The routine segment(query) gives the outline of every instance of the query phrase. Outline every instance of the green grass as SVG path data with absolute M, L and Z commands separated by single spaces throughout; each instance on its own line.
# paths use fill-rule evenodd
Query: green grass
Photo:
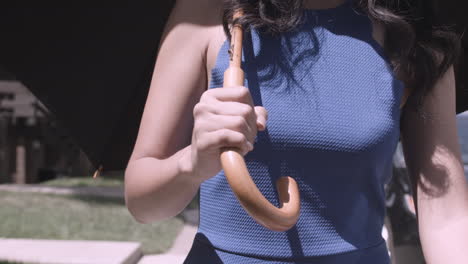
M 41 184 L 46 186 L 67 187 L 87 187 L 91 186 L 108 187 L 114 187 L 123 186 L 124 182 L 123 178 L 111 177 L 98 177 L 94 179 L 90 176 L 85 177 L 68 177 L 51 180 L 41 183 Z
M 62 178 L 51 180 L 41 183 L 41 185 L 59 187 L 88 187 L 92 186 L 105 187 L 116 187 L 123 186 L 124 182 L 123 178 L 117 177 L 99 177 L 95 179 L 91 177 L 66 177 Z M 196 195 L 192 201 L 188 204 L 187 209 L 199 209 L 199 195 Z
M 11 238 L 65 239 L 72 240 L 103 240 L 126 241 L 137 241 L 142 243 L 142 249 L 145 254 L 155 254 L 165 252 L 172 244 L 176 236 L 182 227 L 183 222 L 179 217 L 151 224 L 140 224 L 133 219 L 125 206 L 123 199 L 110 199 L 87 197 L 50 195 L 34 193 L 19 193 L 0 191 L 0 237 Z

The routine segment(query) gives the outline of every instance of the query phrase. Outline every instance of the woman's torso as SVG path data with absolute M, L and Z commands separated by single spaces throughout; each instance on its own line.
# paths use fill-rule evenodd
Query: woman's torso
M 297 225 L 287 232 L 273 232 L 257 224 L 242 208 L 231 191 L 222 171 L 201 185 L 201 207 L 199 232 L 190 256 L 197 255 L 197 243 L 229 254 L 284 259 L 303 259 L 307 257 L 328 256 L 348 252 L 359 253 L 382 247 L 383 240 L 380 234 L 384 217 L 383 185 L 389 176 L 391 160 L 399 135 L 399 105 L 403 89 L 403 84 L 394 77 L 381 47 L 383 33 L 381 27 L 374 24 L 366 16 L 355 13 L 348 2 L 336 8 L 324 10 L 305 10 L 306 21 L 299 31 L 282 34 L 280 38 L 269 37 L 254 30 L 244 41 L 244 70 L 246 74 L 246 86 L 250 89 L 255 105 L 262 105 L 270 112 L 266 131 L 258 133 L 254 146 L 254 150 L 245 156 L 246 164 L 256 184 L 268 200 L 277 205 L 274 183 L 279 176 L 291 176 L 299 183 L 301 194 L 301 214 Z M 207 66 L 211 89 L 222 86 L 223 73 L 228 64 L 227 44 L 221 27 L 213 27 L 213 36 L 207 50 Z M 380 253 L 381 261 L 387 261 L 388 256 Z

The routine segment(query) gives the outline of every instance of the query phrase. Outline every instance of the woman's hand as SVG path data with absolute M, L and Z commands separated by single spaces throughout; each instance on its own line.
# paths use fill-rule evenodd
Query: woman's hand
M 192 136 L 191 159 L 191 165 L 196 177 L 203 181 L 216 175 L 222 168 L 220 160 L 220 149 L 224 147 L 234 147 L 241 150 L 242 156 L 253 150 L 254 141 L 258 130 L 262 131 L 266 128 L 267 112 L 264 107 L 254 105 L 248 88 L 241 86 L 239 87 L 233 87 L 209 89 L 202 94 L 200 101 L 193 109 L 194 125 Z

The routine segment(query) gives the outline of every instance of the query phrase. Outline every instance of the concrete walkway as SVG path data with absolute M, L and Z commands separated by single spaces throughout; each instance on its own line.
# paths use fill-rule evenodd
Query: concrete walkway
M 197 230 L 197 226 L 185 225 L 172 246 L 166 253 L 157 255 L 147 255 L 143 256 L 140 243 L 136 242 L 85 241 L 59 240 L 19 239 L 0 239 L 0 260 L 5 260 L 17 262 L 59 264 L 93 264 L 97 263 L 108 264 L 152 264 L 157 263 L 182 264 L 190 249 Z
M 135 264 L 142 258 L 140 243 L 134 242 L 119 242 L 97 241 L 82 241 L 60 240 L 46 240 L 24 239 L 0 239 L 0 259 L 17 262 L 59 264 L 71 263 L 80 264 L 93 264 L 97 263 L 108 264 Z
M 190 225 L 185 225 L 181 232 L 179 234 L 170 250 L 164 254 L 156 255 L 149 255 L 142 258 L 138 264 L 148 264 L 161 263 L 182 264 L 190 249 L 192 245 L 193 240 L 197 231 L 197 227 Z

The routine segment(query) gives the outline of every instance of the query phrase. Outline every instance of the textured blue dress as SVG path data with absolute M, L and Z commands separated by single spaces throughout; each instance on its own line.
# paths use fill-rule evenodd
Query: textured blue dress
M 255 104 L 263 106 L 269 111 L 267 130 L 258 132 L 253 151 L 245 156 L 246 164 L 255 183 L 269 201 L 278 206 L 275 182 L 280 176 L 291 176 L 298 182 L 301 196 L 300 218 L 293 228 L 285 232 L 271 231 L 258 224 L 245 212 L 232 192 L 223 171 L 200 185 L 200 222 L 197 234 L 185 263 L 256 263 L 371 264 L 390 263 L 387 249 L 381 234 L 385 215 L 384 198 L 384 184 L 391 176 L 392 158 L 399 140 L 400 104 L 404 88 L 403 83 L 395 77 L 389 62 L 380 45 L 372 38 L 372 24 L 369 17 L 355 10 L 350 0 L 335 8 L 319 10 L 304 9 L 304 22 L 296 30 L 276 36 L 270 36 L 257 30 L 245 33 L 243 63 L 246 79 L 245 86 L 249 88 Z M 223 74 L 229 65 L 228 44 L 226 40 L 219 53 L 212 74 L 210 89 L 223 87 Z

